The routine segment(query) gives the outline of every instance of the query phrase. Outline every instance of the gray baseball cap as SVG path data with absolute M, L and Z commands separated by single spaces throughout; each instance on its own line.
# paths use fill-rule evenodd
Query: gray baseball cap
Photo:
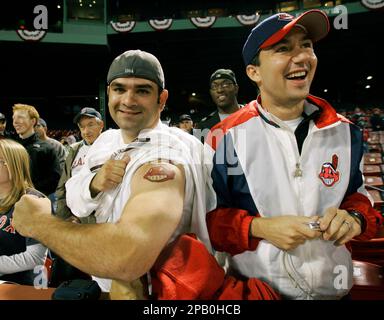
M 40 125 L 44 127 L 47 127 L 47 124 L 45 120 L 41 118 L 39 118 L 38 123 Z
M 158 84 L 161 89 L 164 89 L 165 85 L 164 73 L 160 63 L 157 58 L 153 55 L 147 52 L 139 50 L 129 50 L 116 57 L 113 61 L 110 67 L 108 73 L 107 78 L 108 86 L 115 78 L 135 77 L 150 80 Z

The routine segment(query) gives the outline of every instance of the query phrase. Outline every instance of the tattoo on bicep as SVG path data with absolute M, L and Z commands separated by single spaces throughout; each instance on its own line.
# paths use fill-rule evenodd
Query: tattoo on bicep
M 168 166 L 159 165 L 151 167 L 146 173 L 145 172 L 144 178 L 152 182 L 162 182 L 174 179 L 175 177 L 175 171 L 168 167 Z

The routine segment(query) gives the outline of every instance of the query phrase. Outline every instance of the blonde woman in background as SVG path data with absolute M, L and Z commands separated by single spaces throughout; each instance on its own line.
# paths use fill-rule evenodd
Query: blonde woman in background
M 0 280 L 11 281 L 21 284 L 32 285 L 34 277 L 38 275 L 33 272 L 36 266 L 43 265 L 47 250 L 44 246 L 33 239 L 21 236 L 12 226 L 12 221 L 14 205 L 20 198 L 24 194 L 33 194 L 39 197 L 44 197 L 44 195 L 33 188 L 30 172 L 30 162 L 28 153 L 22 145 L 12 140 L 6 139 L 1 139 L 0 142 Z

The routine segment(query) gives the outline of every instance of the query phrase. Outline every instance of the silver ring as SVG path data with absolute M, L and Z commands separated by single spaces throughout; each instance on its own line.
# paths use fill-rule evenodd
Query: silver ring
M 307 223 L 308 227 L 312 230 L 321 231 L 320 226 L 320 222 L 318 221 L 315 221 Z
M 352 225 L 350 222 L 346 221 L 343 222 L 343 223 L 348 225 L 348 228 L 351 229 Z

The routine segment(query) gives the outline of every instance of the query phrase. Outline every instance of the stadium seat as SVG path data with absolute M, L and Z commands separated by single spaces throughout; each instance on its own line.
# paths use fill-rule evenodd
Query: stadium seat
M 364 261 L 380 265 L 380 266 L 384 267 L 384 238 L 376 238 L 366 241 L 350 240 L 350 244 L 352 251 L 352 259 L 355 260 Z
M 373 144 L 369 144 L 368 149 L 369 147 L 369 152 L 372 153 L 381 153 L 382 151 L 382 145 L 380 143 L 377 143 Z
M 378 165 L 364 165 L 364 169 L 363 170 L 364 176 L 380 176 L 381 174 L 381 167 Z
M 353 278 L 354 284 L 351 291 L 351 296 L 352 300 L 384 300 L 384 267 L 374 264 L 368 262 L 353 260 L 353 265 L 354 269 Z
M 382 157 L 381 153 L 368 153 L 364 154 L 364 164 L 369 165 L 377 165 L 382 164 Z
M 382 212 L 384 202 L 382 198 L 381 193 L 377 190 L 368 190 L 368 191 L 372 198 L 374 202 L 374 208 L 379 211 Z

